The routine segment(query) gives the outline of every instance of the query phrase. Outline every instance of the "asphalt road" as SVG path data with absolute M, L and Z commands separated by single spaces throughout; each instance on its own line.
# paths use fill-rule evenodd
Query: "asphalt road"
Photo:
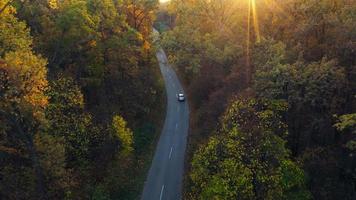
M 174 70 L 169 66 L 166 55 L 161 48 L 156 54 L 165 83 L 167 98 L 167 111 L 164 125 L 155 153 L 147 179 L 145 183 L 143 193 L 141 197 L 142 200 L 178 200 L 182 199 L 182 187 L 184 167 L 184 160 L 189 123 L 189 111 L 187 102 L 178 102 L 176 95 L 179 93 L 184 93 L 182 86 Z

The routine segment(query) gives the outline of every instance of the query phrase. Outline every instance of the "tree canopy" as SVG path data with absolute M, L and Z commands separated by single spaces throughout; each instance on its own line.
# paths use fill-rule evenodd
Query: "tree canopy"
M 356 195 L 355 190 L 355 137 L 354 133 L 355 93 L 355 0 L 275 0 L 255 1 L 217 0 L 185 1 L 173 0 L 162 13 L 160 19 L 171 28 L 163 33 L 161 44 L 168 53 L 170 60 L 185 82 L 188 91 L 192 109 L 192 124 L 188 156 L 188 178 L 186 198 L 197 199 L 269 199 L 295 199 L 354 199 Z M 241 159 L 241 156 L 252 156 L 254 151 L 267 153 L 270 149 L 261 147 L 265 141 L 276 141 L 276 137 L 280 145 L 274 156 L 284 155 L 277 166 L 285 165 L 291 168 L 285 170 L 274 168 L 280 173 L 291 172 L 289 175 L 303 181 L 304 186 L 298 189 L 298 195 L 285 197 L 289 192 L 282 190 L 283 186 L 289 184 L 277 178 L 270 186 L 278 186 L 280 191 L 271 189 L 269 194 L 264 194 L 251 190 L 250 178 L 251 171 L 246 163 L 250 159 Z M 257 116 L 264 117 L 274 116 L 273 120 L 266 123 L 275 130 L 266 129 Z M 246 135 L 258 136 L 262 134 L 269 139 L 250 140 L 244 145 Z M 229 116 L 229 111 L 234 110 L 234 106 L 242 109 Z M 271 111 L 266 104 L 279 109 Z M 268 171 L 260 173 L 266 175 Z
M 154 142 L 158 121 L 162 116 L 152 111 L 164 109 L 160 102 L 163 96 L 158 67 L 154 57 L 155 49 L 150 37 L 157 1 L 70 0 L 58 1 L 52 0 L 44 1 L 0 0 L 0 178 L 0 199 L 114 199 L 118 195 L 129 198 L 135 198 L 143 182 L 138 178 L 133 182 L 125 181 L 145 174 L 144 164 L 149 161 L 146 155 L 150 153 L 150 147 Z M 135 7 L 135 14 L 137 26 L 132 25 L 131 7 Z M 106 183 L 108 179 L 122 186 L 112 189 Z M 135 145 L 134 139 L 139 139 L 142 146 Z M 114 170 L 118 177 L 110 176 Z M 131 156 L 120 156 L 127 153 Z M 147 126 L 155 128 L 146 129 Z

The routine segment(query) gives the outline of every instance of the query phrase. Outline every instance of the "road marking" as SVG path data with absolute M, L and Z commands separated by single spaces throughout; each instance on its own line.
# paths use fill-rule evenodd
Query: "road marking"
M 173 147 L 172 146 L 169 154 L 169 159 L 171 159 L 172 151 L 173 151 Z
M 160 200 L 162 200 L 163 193 L 164 189 L 165 186 L 163 185 L 161 189 L 160 198 Z
M 176 130 L 178 127 L 178 123 L 176 123 Z
M 180 110 L 180 107 L 178 105 L 177 107 L 177 112 L 181 111 Z

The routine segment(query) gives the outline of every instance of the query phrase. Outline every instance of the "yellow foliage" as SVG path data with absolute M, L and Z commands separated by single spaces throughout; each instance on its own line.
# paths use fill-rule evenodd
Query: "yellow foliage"
M 137 35 L 137 39 L 141 41 L 145 40 L 144 39 L 144 38 L 142 34 L 138 32 Z
M 59 8 L 57 0 L 48 0 L 48 4 L 51 9 L 58 9 Z
M 35 55 L 29 51 L 18 51 L 16 52 L 11 52 L 5 55 L 5 65 L 0 65 L 0 69 L 7 71 L 11 85 L 11 91 L 16 92 L 18 98 L 20 102 L 31 105 L 36 109 L 41 109 L 45 107 L 48 103 L 48 99 L 44 92 L 47 87 L 48 83 L 46 79 L 47 73 L 46 64 L 47 64 L 46 60 L 40 57 Z
M 95 40 L 91 40 L 89 43 L 89 46 L 92 47 L 96 47 L 97 46 L 97 42 Z
M 148 50 L 152 47 L 151 46 L 149 42 L 145 40 L 143 46 L 144 50 Z
M 7 8 L 0 14 L 6 14 L 4 15 L 12 14 L 16 14 L 16 10 L 15 8 L 11 6 L 7 6 Z M 0 0 L 0 9 L 4 7 L 8 2 L 7 0 Z
M 116 135 L 120 141 L 122 145 L 122 154 L 125 156 L 129 155 L 133 150 L 133 134 L 131 130 L 127 127 L 127 122 L 120 116 L 114 116 L 113 121 L 113 126 Z

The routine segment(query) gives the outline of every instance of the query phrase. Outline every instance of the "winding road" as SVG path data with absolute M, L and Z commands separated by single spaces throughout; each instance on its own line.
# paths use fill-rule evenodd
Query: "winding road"
M 144 188 L 141 200 L 178 200 L 182 199 L 182 187 L 184 167 L 184 159 L 186 147 L 189 123 L 189 110 L 187 102 L 178 102 L 176 95 L 179 93 L 184 93 L 182 86 L 175 72 L 168 63 L 167 58 L 163 49 L 160 49 L 156 55 L 159 62 L 160 69 L 165 82 L 167 97 L 167 111 L 164 125 L 155 153 Z

